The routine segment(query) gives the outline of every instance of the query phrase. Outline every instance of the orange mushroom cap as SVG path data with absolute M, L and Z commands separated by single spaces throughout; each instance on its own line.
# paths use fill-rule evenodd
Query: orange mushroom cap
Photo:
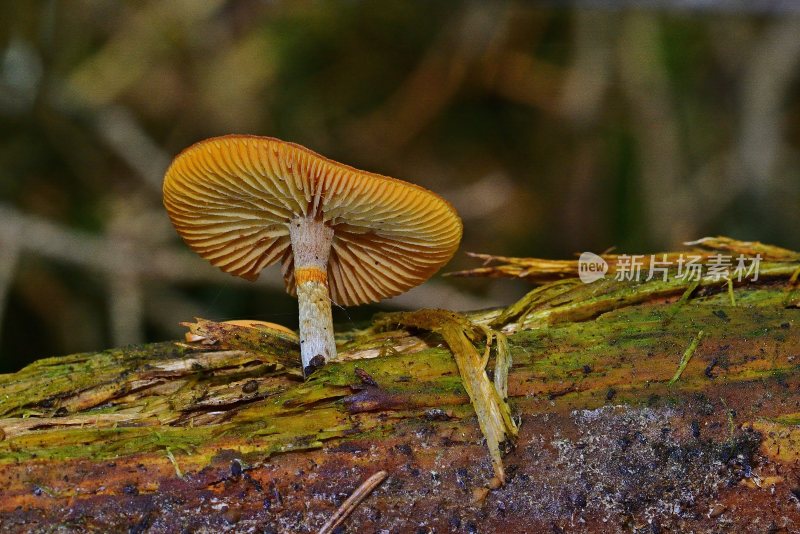
M 462 223 L 455 210 L 446 200 L 419 186 L 396 179 L 360 170 L 335 162 L 301 146 L 267 137 L 231 135 L 202 141 L 188 148 L 176 157 L 167 171 L 163 186 L 165 207 L 178 233 L 194 251 L 224 271 L 254 281 L 263 268 L 280 260 L 287 291 L 295 293 L 293 257 L 290 245 L 289 222 L 296 217 L 318 217 L 335 230 L 328 265 L 328 282 L 332 300 L 343 305 L 364 304 L 400 294 L 424 282 L 449 261 L 457 249 L 462 233 Z

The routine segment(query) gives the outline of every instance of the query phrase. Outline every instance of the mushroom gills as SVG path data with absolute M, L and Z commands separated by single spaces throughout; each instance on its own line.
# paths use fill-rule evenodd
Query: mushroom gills
M 462 236 L 462 224 L 455 210 L 443 198 L 419 186 L 336 163 L 301 146 L 267 137 L 232 135 L 200 141 L 179 154 L 166 172 L 163 186 L 164 204 L 178 233 L 193 250 L 223 271 L 253 281 L 265 267 L 280 261 L 287 290 L 299 298 L 302 365 L 306 374 L 336 354 L 331 315 L 332 298 L 339 304 L 349 306 L 374 302 L 401 294 L 428 279 L 452 257 Z
M 289 222 L 289 228 L 294 264 L 294 276 L 299 308 L 299 332 L 302 364 L 305 376 L 337 355 L 332 322 L 331 301 L 327 278 L 327 268 L 334 231 L 319 218 L 311 217 L 298 217 Z

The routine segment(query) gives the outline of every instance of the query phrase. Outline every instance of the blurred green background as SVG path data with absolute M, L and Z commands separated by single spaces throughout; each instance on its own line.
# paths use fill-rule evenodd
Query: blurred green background
M 179 322 L 199 315 L 208 319 L 255 318 L 296 326 L 296 303 L 284 293 L 278 271 L 265 272 L 254 285 L 220 273 L 188 250 L 176 236 L 161 205 L 160 183 L 171 156 L 199 139 L 231 132 L 267 135 L 297 142 L 340 162 L 421 184 L 447 197 L 466 222 L 462 247 L 446 271 L 477 266 L 463 251 L 561 258 L 586 250 L 655 251 L 677 247 L 683 241 L 717 233 L 800 249 L 800 7 L 797 2 L 651 1 L 651 10 L 630 9 L 630 2 L 533 3 L 529 2 L 172 0 L 168 1 L 33 0 L 0 2 L 0 371 L 11 371 L 38 357 L 182 336 Z M 344 327 L 380 309 L 434 305 L 462 309 L 509 303 L 526 291 L 524 285 L 507 280 L 436 279 L 381 306 L 335 310 L 335 320 Z

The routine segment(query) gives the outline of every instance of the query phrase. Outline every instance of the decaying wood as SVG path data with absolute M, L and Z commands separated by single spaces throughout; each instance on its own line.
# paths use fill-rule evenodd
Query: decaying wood
M 284 333 L 197 320 L 190 328 L 194 342 L 157 344 L 40 360 L 15 374 L 0 376 L 0 531 L 114 531 L 155 532 L 206 531 L 317 532 L 368 477 L 381 469 L 390 476 L 358 505 L 343 525 L 351 532 L 491 532 L 612 531 L 779 532 L 800 530 L 800 289 L 796 286 L 800 260 L 796 253 L 770 248 L 761 265 L 759 278 L 731 284 L 721 280 L 618 282 L 610 278 L 586 285 L 568 277 L 539 287 L 509 308 L 459 316 L 436 310 L 379 316 L 365 329 L 339 333 L 340 358 L 302 382 L 296 343 Z M 469 349 L 492 376 L 474 372 L 475 383 L 492 386 L 473 409 L 463 375 L 477 364 L 455 363 Z M 507 395 L 510 412 L 496 443 L 506 449 L 501 463 L 506 484 L 498 480 L 487 423 L 501 417 Z M 722 240 L 709 246 L 716 250 L 753 250 L 754 245 Z M 497 414 L 480 421 L 479 402 L 496 402 Z M 505 340 L 513 367 L 494 348 Z
M 484 262 L 484 266 L 473 269 L 449 273 L 448 276 L 506 278 L 515 278 L 524 279 L 534 283 L 543 283 L 573 278 L 577 275 L 579 260 L 555 260 L 535 258 L 522 258 L 473 253 L 467 254 Z M 692 249 L 678 252 L 666 252 L 639 255 L 645 270 L 649 268 L 651 259 L 675 264 L 679 257 L 691 255 L 706 261 L 713 256 L 723 254 L 743 254 L 750 257 L 758 255 L 763 259 L 770 261 L 798 261 L 800 254 L 786 249 L 756 242 L 743 242 L 724 237 L 711 237 L 687 243 Z M 629 260 L 631 255 L 614 254 L 607 252 L 600 255 L 609 265 L 609 275 L 614 275 L 620 261 Z

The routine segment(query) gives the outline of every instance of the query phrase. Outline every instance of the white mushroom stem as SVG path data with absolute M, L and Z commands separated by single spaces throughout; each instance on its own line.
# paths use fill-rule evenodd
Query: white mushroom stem
M 327 267 L 334 231 L 321 220 L 310 217 L 300 217 L 290 221 L 290 236 L 294 261 L 294 272 L 299 308 L 299 331 L 302 365 L 305 374 L 336 356 L 336 352 L 331 311 L 331 302 L 327 280 Z

